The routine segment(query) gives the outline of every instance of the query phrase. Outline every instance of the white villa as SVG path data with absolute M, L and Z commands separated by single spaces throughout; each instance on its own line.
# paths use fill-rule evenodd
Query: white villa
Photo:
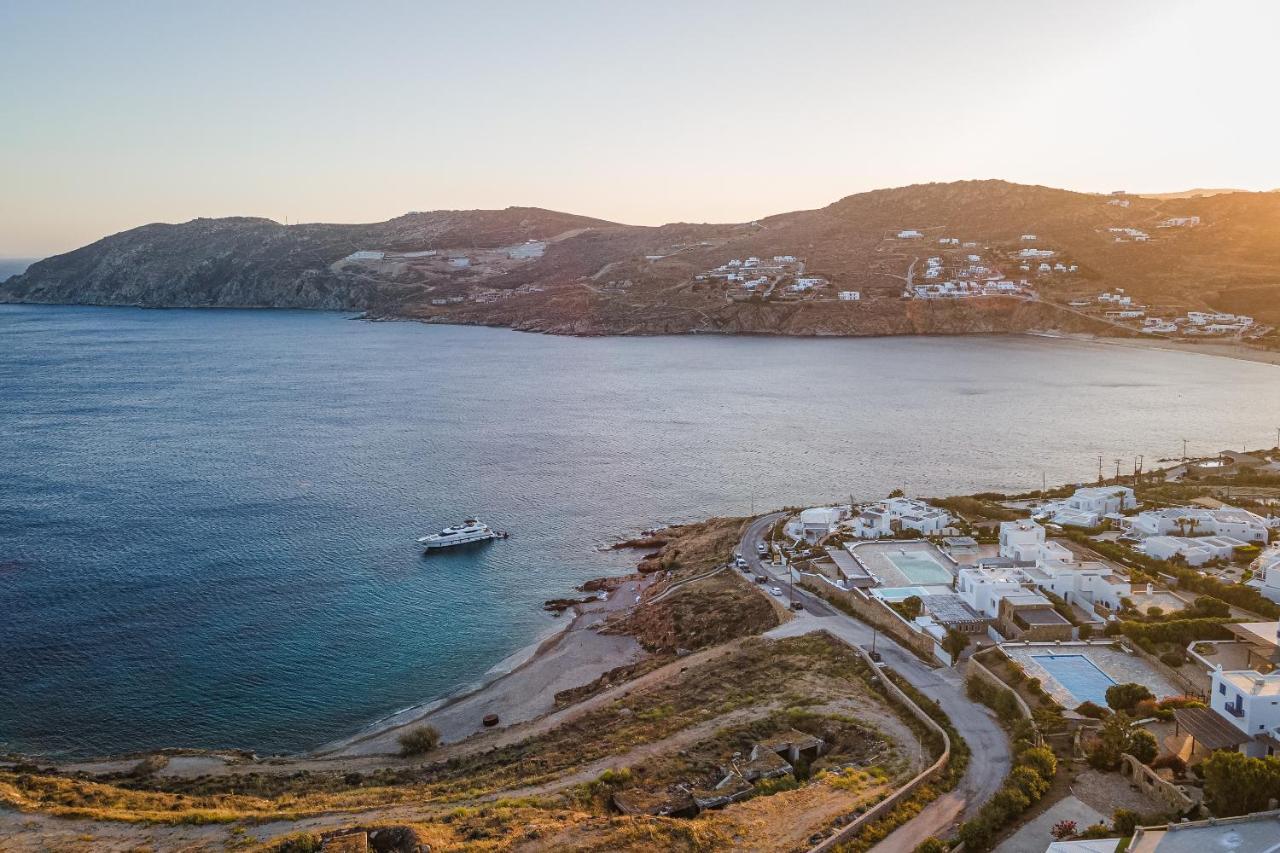
M 1197 567 L 1205 565 L 1215 559 L 1231 560 L 1235 548 L 1247 545 L 1247 542 L 1228 536 L 1187 537 L 1179 536 L 1153 536 L 1141 541 L 1139 549 L 1148 556 L 1167 561 L 1179 555 L 1190 566 Z
M 1122 521 L 1127 536 L 1136 539 L 1145 539 L 1155 536 L 1198 534 L 1231 537 L 1248 542 L 1268 542 L 1270 528 L 1276 525 L 1277 519 L 1263 517 L 1244 509 L 1227 506 L 1216 509 L 1208 509 L 1190 506 L 1145 511 Z
M 1125 510 L 1137 508 L 1138 502 L 1131 488 L 1120 486 L 1078 488 L 1070 498 L 1045 504 L 1036 516 L 1064 526 L 1097 527 L 1108 515 L 1117 515 Z
M 904 229 L 897 232 L 896 237 L 899 239 L 915 239 L 920 238 L 924 235 L 919 230 L 911 229 Z
M 860 301 L 861 297 L 860 291 L 839 291 L 839 300 L 844 301 Z
M 892 536 L 904 529 L 913 529 L 924 535 L 938 534 L 951 524 L 951 516 L 944 510 L 938 509 L 918 500 L 906 498 L 891 498 L 883 502 L 866 507 L 852 519 L 852 529 L 855 536 L 866 539 L 876 539 L 887 536 Z
M 1210 708 L 1250 739 L 1239 745 L 1239 751 L 1254 757 L 1273 755 L 1280 746 L 1280 670 L 1265 675 L 1254 670 L 1240 670 L 1226 671 L 1216 668 L 1211 674 Z

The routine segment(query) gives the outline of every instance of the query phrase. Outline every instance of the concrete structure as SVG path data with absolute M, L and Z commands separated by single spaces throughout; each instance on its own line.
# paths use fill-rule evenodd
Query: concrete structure
M 1004 521 L 999 524 L 999 555 L 1012 559 L 1033 561 L 1038 557 L 1041 548 L 1046 542 L 1045 530 L 1041 525 L 1030 519 L 1014 521 Z
M 1236 853 L 1261 853 L 1275 850 L 1280 834 L 1280 811 L 1268 811 L 1237 817 L 1182 823 L 1171 823 L 1161 827 L 1138 828 L 1126 849 L 1126 853 L 1216 853 L 1221 850 Z
M 924 612 L 931 620 L 944 628 L 968 634 L 984 634 L 990 620 L 970 607 L 962 596 L 954 594 L 936 594 L 921 597 Z
M 844 301 L 860 301 L 861 297 L 860 291 L 839 291 L 839 300 Z
M 1040 594 L 1032 592 L 1021 592 L 1006 595 L 1000 598 L 996 625 L 1001 634 L 1007 638 L 1019 640 L 1040 641 L 1071 640 L 1073 636 L 1073 625 L 1055 610 L 1052 602 Z

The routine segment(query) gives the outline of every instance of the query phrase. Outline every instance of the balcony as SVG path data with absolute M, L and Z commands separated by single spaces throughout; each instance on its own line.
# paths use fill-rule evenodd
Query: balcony
M 1242 707 L 1238 705 L 1228 704 L 1224 706 L 1224 710 L 1233 717 L 1239 718 L 1243 718 L 1245 714 Z

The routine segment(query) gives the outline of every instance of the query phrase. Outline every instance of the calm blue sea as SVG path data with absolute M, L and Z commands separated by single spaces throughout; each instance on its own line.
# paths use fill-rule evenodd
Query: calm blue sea
M 825 340 L 711 337 L 572 339 L 489 329 L 360 322 L 336 314 L 262 311 L 193 311 L 0 306 L 0 749 L 83 756 L 160 746 L 243 747 L 265 752 L 304 750 L 468 683 L 554 624 L 539 605 L 590 577 L 628 569 L 628 556 L 598 553 L 596 544 L 657 523 L 844 497 L 873 498 L 899 486 L 920 494 L 1037 488 L 1040 483 L 1091 478 L 1098 458 L 1179 454 L 1184 436 L 1196 453 L 1272 442 L 1280 415 L 1280 368 L 1206 357 L 1021 337 Z M 514 536 L 473 551 L 423 558 L 412 540 L 471 512 Z

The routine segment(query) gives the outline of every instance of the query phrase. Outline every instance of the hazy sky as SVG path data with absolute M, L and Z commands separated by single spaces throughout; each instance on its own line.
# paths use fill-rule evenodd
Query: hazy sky
M 851 2 L 656 2 L 231 2 L 84 2 L 0 0 L 0 256 L 48 255 L 147 222 L 242 214 L 303 221 L 377 221 L 411 210 L 535 205 L 643 224 L 671 221 L 742 221 L 776 212 L 820 206 L 856 191 L 925 181 L 992 177 L 1085 190 L 1165 191 L 1197 186 L 1280 187 L 1280 69 L 1275 56 L 1280 4 L 1274 0 L 1108 0 L 1104 2 Z

